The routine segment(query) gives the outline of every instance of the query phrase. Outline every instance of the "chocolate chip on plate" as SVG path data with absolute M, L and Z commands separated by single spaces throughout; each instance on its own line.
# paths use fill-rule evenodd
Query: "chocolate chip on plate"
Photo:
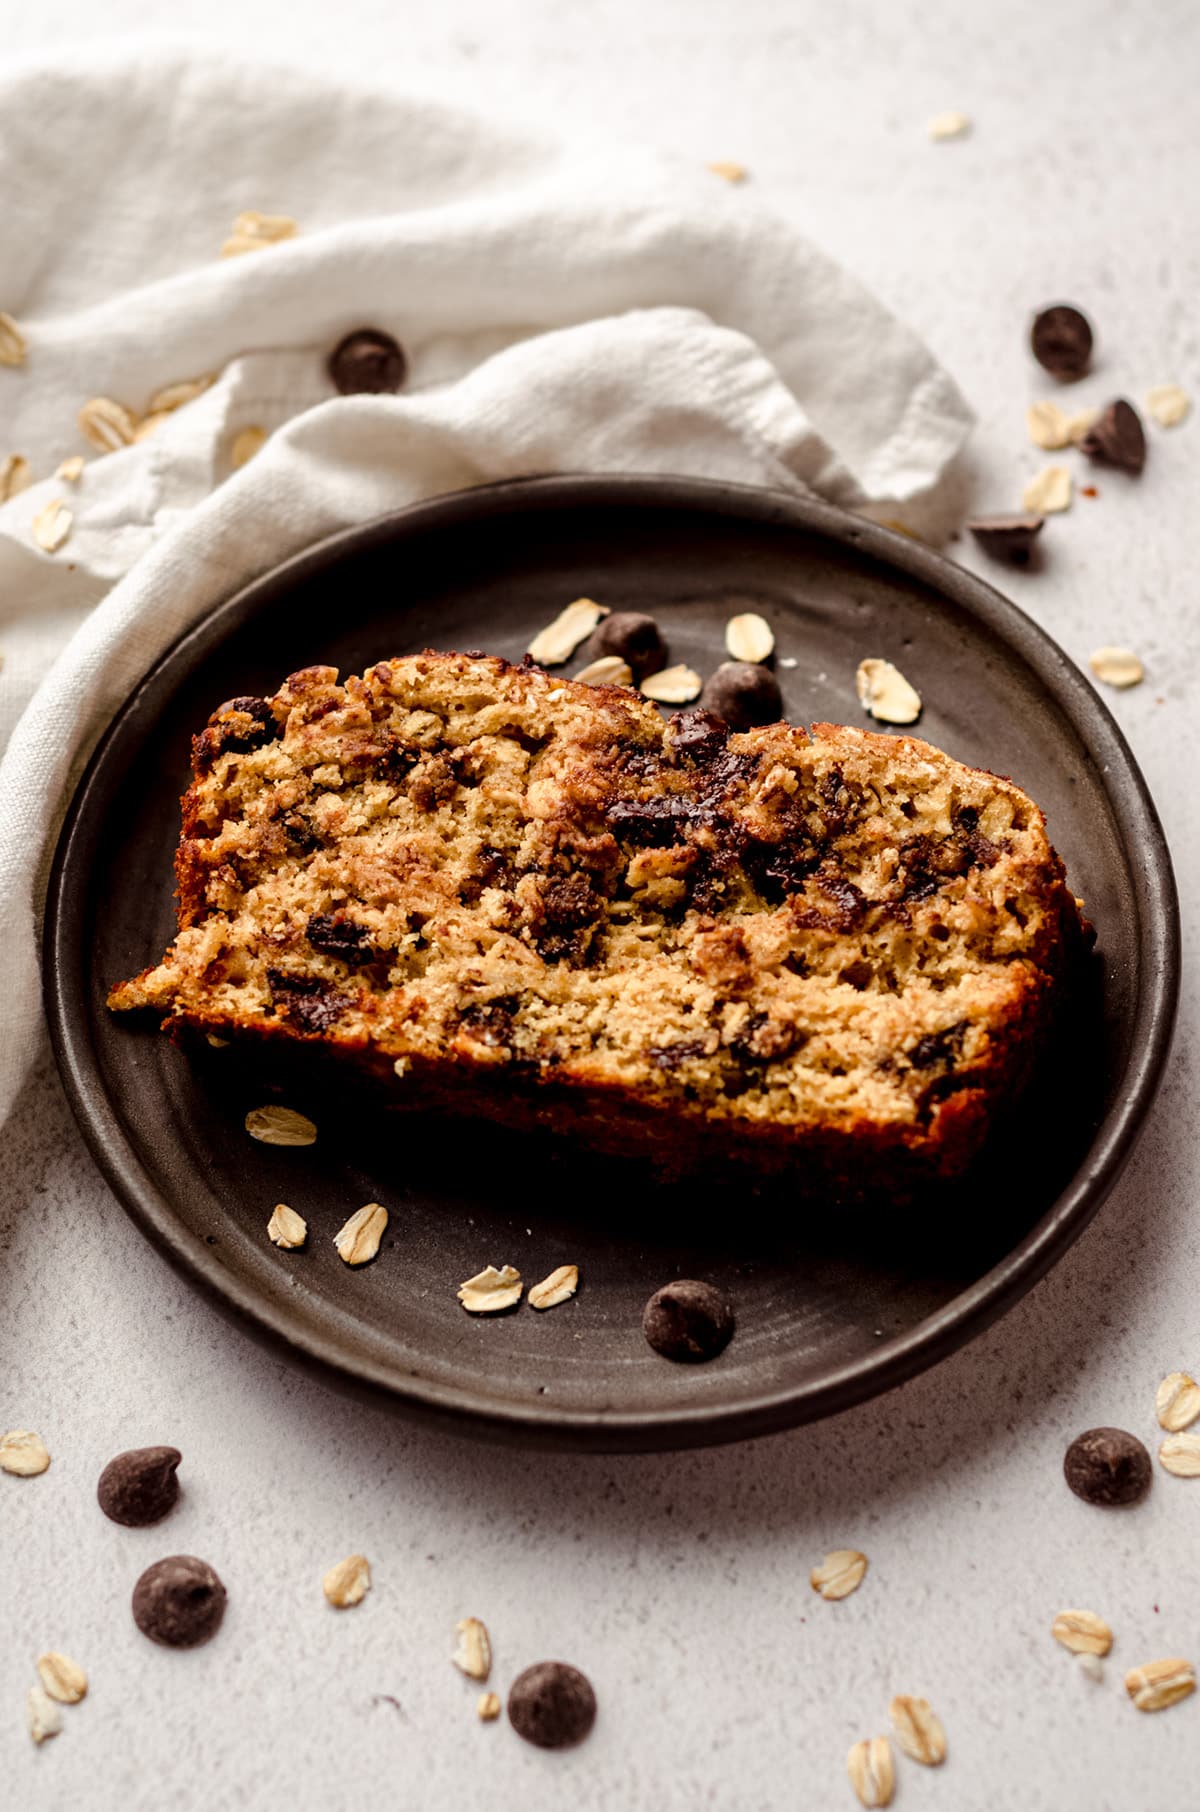
M 1087 456 L 1135 474 L 1142 472 L 1146 457 L 1146 440 L 1141 420 L 1137 412 L 1128 401 L 1119 397 L 1107 406 L 1080 441 L 1080 448 Z
M 1106 1507 L 1133 1504 L 1145 1495 L 1152 1481 L 1152 1466 L 1149 1452 L 1137 1437 L 1121 1429 L 1103 1426 L 1085 1431 L 1071 1443 L 1064 1458 L 1064 1475 L 1071 1490 L 1085 1502 Z
M 221 1625 L 226 1605 L 226 1589 L 213 1568 L 195 1556 L 175 1555 L 159 1561 L 143 1571 L 134 1588 L 131 1607 L 137 1627 L 152 1641 L 172 1648 L 191 1648 L 209 1641 Z
M 626 611 L 612 613 L 601 620 L 589 639 L 586 651 L 589 660 L 610 656 L 623 659 L 631 669 L 635 682 L 666 667 L 668 660 L 668 649 L 656 620 L 646 613 Z
M 565 1663 L 550 1660 L 527 1667 L 515 1680 L 510 1690 L 507 1709 L 511 1725 L 522 1738 L 542 1748 L 561 1748 L 576 1744 L 588 1735 L 594 1723 L 597 1709 L 594 1691 L 589 1681 L 579 1670 Z
M 1033 552 L 1035 539 L 1044 527 L 1044 517 L 1036 514 L 973 517 L 966 525 L 984 552 L 994 558 L 1016 565 L 1027 565 Z
M 698 1363 L 715 1357 L 726 1347 L 734 1331 L 734 1315 L 731 1305 L 714 1287 L 702 1281 L 682 1279 L 661 1287 L 647 1302 L 643 1316 L 643 1330 L 648 1343 L 661 1355 L 677 1362 Z
M 744 662 L 727 661 L 720 665 L 704 686 L 700 699 L 701 705 L 727 722 L 734 731 L 778 721 L 782 716 L 782 697 L 778 681 L 770 671 L 761 665 Z
M 1044 368 L 1062 381 L 1073 381 L 1082 377 L 1089 367 L 1093 345 L 1093 331 L 1087 319 L 1074 305 L 1057 304 L 1040 311 L 1032 322 L 1030 342 L 1033 355 Z
M 97 1497 L 103 1513 L 116 1523 L 132 1527 L 148 1526 L 164 1518 L 177 1502 L 180 1489 L 177 1472 L 182 1456 L 178 1449 L 165 1445 L 125 1451 L 118 1455 L 105 1466 L 98 1481 Z
M 402 348 L 392 336 L 380 330 L 365 328 L 348 333 L 329 356 L 328 369 L 334 385 L 341 394 L 379 394 L 399 391 L 407 373 L 407 360 Z

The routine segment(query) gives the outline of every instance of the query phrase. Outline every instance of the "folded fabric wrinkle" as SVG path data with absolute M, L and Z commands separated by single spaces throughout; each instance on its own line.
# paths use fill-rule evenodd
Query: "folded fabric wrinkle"
M 0 457 L 27 460 L 33 481 L 0 504 L 0 638 L 7 661 L 0 710 L 0 934 L 7 956 L 7 1034 L 0 1057 L 0 1119 L 8 1113 L 41 1036 L 36 927 L 45 846 L 81 758 L 143 672 L 185 629 L 250 578 L 320 537 L 408 502 L 490 480 L 565 470 L 677 473 L 813 492 L 852 508 L 897 504 L 934 493 L 971 426 L 967 404 L 925 347 L 848 274 L 746 190 L 715 183 L 704 165 L 582 137 L 555 138 L 390 90 L 365 90 L 197 47 L 68 52 L 51 63 L 12 64 L 0 84 L 0 308 L 17 324 L 24 357 L 0 368 Z M 368 328 L 399 343 L 381 390 L 341 395 L 330 374 L 329 356 L 350 332 Z M 100 454 L 79 430 L 79 411 L 99 398 L 118 404 L 134 424 L 132 442 Z M 87 464 L 69 488 L 69 533 L 51 550 L 32 526 L 65 491 L 57 468 L 79 453 Z M 81 167 L 107 172 L 64 234 L 47 200 Z

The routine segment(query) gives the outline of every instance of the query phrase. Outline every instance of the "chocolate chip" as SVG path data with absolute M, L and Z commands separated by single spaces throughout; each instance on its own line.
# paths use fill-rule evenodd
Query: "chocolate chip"
M 831 871 L 817 874 L 817 885 L 833 906 L 832 921 L 838 932 L 849 933 L 856 929 L 861 922 L 866 910 L 865 898 L 859 888 L 844 875 Z
M 1024 566 L 1029 563 L 1033 551 L 1035 539 L 1044 526 L 1044 517 L 1037 515 L 992 516 L 970 519 L 966 525 L 985 553 L 994 558 L 1016 565 Z
M 308 919 L 305 936 L 315 950 L 353 966 L 369 964 L 377 959 L 378 954 L 371 942 L 369 930 L 352 919 L 332 914 L 316 914 Z
M 713 762 L 722 753 L 730 733 L 730 724 L 709 710 L 695 707 L 679 713 L 668 724 L 666 732 L 666 748 L 668 759 L 675 763 L 682 760 L 703 765 Z
M 210 725 L 220 723 L 230 716 L 239 714 L 247 716 L 274 732 L 275 726 L 274 716 L 268 701 L 255 696 L 239 696 L 220 706 L 210 717 L 208 721 Z
M 731 1306 L 712 1285 L 697 1280 L 681 1279 L 664 1286 L 649 1299 L 643 1314 L 643 1330 L 648 1343 L 663 1356 L 678 1362 L 695 1363 L 713 1358 L 726 1347 L 734 1330 L 734 1314 Z
M 300 811 L 293 811 L 282 815 L 278 821 L 291 849 L 299 853 L 309 853 L 319 846 L 320 838 L 309 820 Z
M 211 714 L 205 730 L 192 741 L 193 759 L 198 772 L 206 773 L 220 755 L 231 752 L 249 752 L 277 738 L 279 727 L 268 701 L 252 696 L 242 696 L 227 701 Z
M 133 1617 L 140 1631 L 153 1641 L 172 1648 L 191 1648 L 207 1642 L 219 1629 L 226 1606 L 226 1589 L 215 1571 L 205 1562 L 193 1556 L 175 1555 L 148 1566 L 136 1583 L 132 1599 Z
M 704 1039 L 678 1040 L 667 1046 L 648 1047 L 647 1056 L 652 1065 L 661 1070 L 669 1072 L 679 1067 L 681 1063 L 706 1054 L 707 1047 Z
M 97 1487 L 97 1497 L 103 1513 L 116 1523 L 132 1527 L 148 1526 L 161 1520 L 176 1504 L 180 1488 L 176 1473 L 182 1457 L 180 1451 L 170 1446 L 153 1446 L 120 1453 L 101 1472 Z
M 722 663 L 704 686 L 700 700 L 702 706 L 724 720 L 734 731 L 778 721 L 782 715 L 782 698 L 778 681 L 770 671 L 761 665 L 731 661 Z
M 939 1032 L 923 1035 L 909 1049 L 907 1053 L 911 1066 L 916 1069 L 925 1069 L 937 1064 L 949 1063 L 960 1052 L 967 1028 L 967 1022 L 963 1020 Z
M 655 619 L 649 615 L 637 612 L 614 612 L 601 621 L 589 639 L 585 652 L 589 661 L 609 655 L 621 658 L 628 664 L 636 681 L 660 670 L 668 664 L 668 649 Z
M 402 348 L 392 336 L 380 330 L 364 328 L 350 333 L 343 338 L 329 357 L 328 369 L 334 385 L 341 394 L 380 394 L 398 392 L 406 377 L 407 361 Z
M 1149 1489 L 1152 1479 L 1152 1467 L 1149 1453 L 1141 1441 L 1128 1432 L 1112 1427 L 1097 1427 L 1080 1434 L 1068 1447 L 1064 1460 L 1064 1475 L 1071 1490 L 1085 1502 L 1106 1507 L 1128 1505 L 1141 1499 Z
M 505 1048 L 511 1043 L 515 997 L 503 997 L 466 1007 L 459 1016 L 459 1024 L 478 1042 L 493 1048 Z
M 1134 408 L 1124 399 L 1118 398 L 1108 405 L 1080 442 L 1080 448 L 1088 457 L 1136 474 L 1142 472 L 1146 457 L 1146 439 L 1140 418 Z
M 326 1032 L 353 1003 L 351 998 L 330 987 L 318 977 L 290 975 L 270 968 L 267 976 L 276 1013 L 310 1033 Z
M 561 1662 L 547 1661 L 528 1667 L 514 1681 L 508 1697 L 508 1715 L 515 1732 L 527 1741 L 546 1749 L 564 1748 L 579 1743 L 589 1734 L 594 1723 L 597 1709 L 594 1691 L 589 1681 L 577 1668 Z
M 546 924 L 558 930 L 580 929 L 594 922 L 601 909 L 601 901 L 585 874 L 577 873 L 567 876 L 548 879 L 541 890 L 540 902 L 541 912 Z
M 1073 381 L 1082 377 L 1089 367 L 1093 346 L 1093 332 L 1087 318 L 1073 305 L 1058 304 L 1039 312 L 1032 323 L 1030 341 L 1033 355 L 1044 368 L 1062 381 Z
M 606 821 L 614 833 L 640 844 L 664 846 L 673 843 L 686 825 L 693 810 L 693 804 L 685 797 L 667 794 L 654 794 L 644 800 L 618 801 L 607 810 Z

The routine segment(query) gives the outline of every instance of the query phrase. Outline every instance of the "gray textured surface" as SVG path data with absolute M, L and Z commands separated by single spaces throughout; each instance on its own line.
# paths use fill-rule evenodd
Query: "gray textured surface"
M 520 1456 L 456 1443 L 340 1401 L 263 1355 L 184 1291 L 125 1219 L 84 1156 L 47 1063 L 0 1143 L 0 1425 L 38 1427 L 55 1457 L 41 1480 L 0 1479 L 0 1780 L 17 1808 L 446 1807 L 465 1804 L 675 1809 L 854 1805 L 842 1766 L 849 1742 L 882 1729 L 893 1691 L 925 1692 L 945 1719 L 952 1756 L 939 1774 L 902 1762 L 897 1805 L 969 1812 L 1115 1812 L 1194 1805 L 1200 1700 L 1148 1718 L 1126 1705 L 1119 1675 L 1136 1660 L 1200 1653 L 1196 1486 L 1159 1475 L 1146 1505 L 1108 1517 L 1071 1499 L 1058 1478 L 1063 1445 L 1082 1426 L 1112 1420 L 1153 1439 L 1153 1388 L 1166 1370 L 1200 1364 L 1193 1087 L 1198 1003 L 1188 975 L 1176 1056 L 1134 1162 L 1096 1226 L 1021 1307 L 966 1352 L 878 1404 L 805 1432 L 707 1455 L 617 1460 Z M 704 158 L 731 157 L 926 334 L 980 410 L 973 460 L 976 502 L 1007 509 L 1043 458 L 1024 441 L 1023 404 L 1048 389 L 1022 351 L 1028 309 L 1063 293 L 1091 308 L 1102 359 L 1080 402 L 1173 379 L 1200 393 L 1200 246 L 1188 228 L 1197 162 L 1191 118 L 1200 21 L 1189 6 L 1013 2 L 1000 12 L 938 0 L 921 8 L 647 0 L 453 0 L 409 18 L 373 0 L 352 0 L 353 32 L 308 0 L 285 10 L 274 0 L 188 0 L 175 24 L 560 120 L 577 113 Z M 1099 494 L 1047 528 L 1047 569 L 1007 586 L 1080 659 L 1101 641 L 1130 642 L 1148 661 L 1148 684 L 1116 701 L 1176 849 L 1188 938 L 1196 876 L 1196 805 L 1187 765 L 1197 646 L 1192 518 L 1200 463 L 1200 422 L 1152 431 L 1151 463 L 1140 486 L 1100 473 Z M 548 1757 L 473 1719 L 474 1690 L 448 1664 L 454 1620 L 469 1613 L 492 1626 L 499 1689 L 529 1660 L 560 1654 L 592 1675 L 602 1706 L 595 1734 L 577 1754 Z M 125 1608 L 137 1571 L 162 1553 L 192 1550 L 214 1562 L 231 1591 L 221 1639 L 190 1656 L 149 1649 Z M 165 1439 L 183 1447 L 185 1499 L 161 1530 L 123 1531 L 104 1522 L 91 1499 L 100 1465 L 120 1447 Z M 93 1690 L 56 1742 L 35 1754 L 21 1723 L 34 1654 L 60 1646 L 90 1669 Z M 1046 1633 L 1064 1604 L 1098 1609 L 1118 1633 L 1104 1685 L 1091 1684 Z M 827 1606 L 808 1590 L 808 1566 L 832 1545 L 861 1545 L 873 1567 L 856 1597 Z M 376 1589 L 359 1609 L 335 1615 L 320 1598 L 321 1571 L 355 1547 L 372 1557 Z M 8 12 L 10 49 L 96 31 L 96 11 L 65 0 L 52 15 Z M 931 147 L 922 123 L 941 107 L 963 107 L 977 122 L 970 141 Z M 150 6 L 110 0 L 107 30 L 151 22 Z

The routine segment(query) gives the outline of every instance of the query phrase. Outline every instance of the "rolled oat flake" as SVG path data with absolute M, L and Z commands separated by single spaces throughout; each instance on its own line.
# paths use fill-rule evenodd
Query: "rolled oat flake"
M 1144 1712 L 1153 1712 L 1168 1708 L 1193 1694 L 1196 1689 L 1196 1673 L 1192 1662 L 1182 1658 L 1169 1658 L 1142 1664 L 1129 1670 L 1125 1677 L 1126 1691 L 1136 1708 Z
M 1145 1495 L 1152 1481 L 1152 1463 L 1148 1450 L 1137 1437 L 1121 1429 L 1102 1426 L 1085 1431 L 1070 1444 L 1064 1458 L 1064 1475 L 1071 1490 L 1085 1502 L 1102 1507 L 1117 1507 L 1135 1503 Z
M 42 1686 L 34 1686 L 29 1689 L 27 1696 L 27 1728 L 34 1743 L 38 1746 L 61 1733 L 63 1726 L 62 1713 L 58 1706 Z
M 508 1697 L 508 1716 L 515 1731 L 527 1741 L 539 1747 L 551 1749 L 576 1745 L 589 1734 L 594 1723 L 597 1709 L 594 1691 L 586 1676 L 573 1666 L 559 1661 L 546 1661 L 525 1669 L 514 1682 Z
M 1117 689 L 1125 690 L 1141 683 L 1145 676 L 1143 663 L 1133 651 L 1112 645 L 1095 650 L 1089 658 L 1089 666 L 1099 680 Z
M 191 1648 L 207 1642 L 220 1628 L 226 1605 L 226 1589 L 213 1568 L 198 1557 L 176 1554 L 147 1567 L 136 1583 L 132 1598 L 133 1617 L 138 1627 L 151 1641 L 173 1648 Z
M 847 1771 L 852 1785 L 862 1805 L 867 1808 L 884 1808 L 891 1804 L 895 1788 L 895 1771 L 890 1744 L 887 1738 L 881 1736 L 859 1741 L 852 1746 L 847 1757 Z
M 77 1704 L 86 1696 L 88 1687 L 87 1675 L 79 1665 L 69 1657 L 57 1651 L 48 1651 L 39 1656 L 36 1663 L 36 1669 L 43 1689 L 56 1702 L 66 1704 Z

